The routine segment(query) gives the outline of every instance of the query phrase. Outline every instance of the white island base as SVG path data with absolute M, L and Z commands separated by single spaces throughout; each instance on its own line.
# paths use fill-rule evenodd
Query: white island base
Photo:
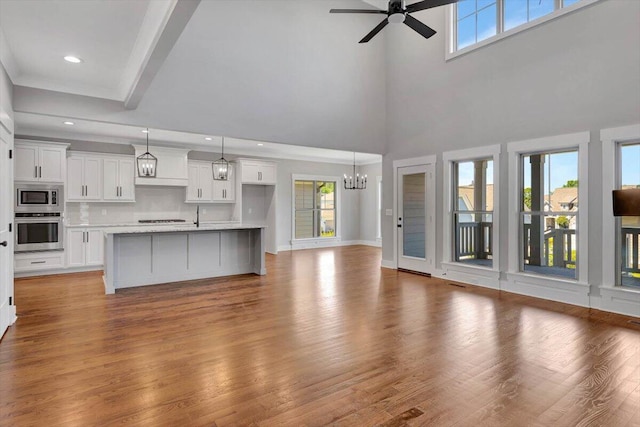
M 217 225 L 197 228 L 193 226 L 161 227 L 154 229 L 129 228 L 113 229 L 105 232 L 104 271 L 105 294 L 114 294 L 116 289 L 231 275 L 253 273 L 260 275 L 266 274 L 265 259 L 264 227 L 251 225 Z

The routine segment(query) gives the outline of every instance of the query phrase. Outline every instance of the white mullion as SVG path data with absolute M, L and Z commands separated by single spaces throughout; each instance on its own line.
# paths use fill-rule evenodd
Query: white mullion
M 504 0 L 496 0 L 496 34 L 500 34 L 500 33 L 504 32 Z

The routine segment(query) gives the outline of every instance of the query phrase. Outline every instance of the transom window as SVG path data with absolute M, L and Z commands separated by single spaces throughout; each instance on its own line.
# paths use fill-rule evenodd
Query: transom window
M 559 10 L 582 2 L 586 4 L 589 0 L 459 0 L 453 7 L 454 17 L 453 22 L 455 27 L 452 33 L 454 40 L 452 44 L 453 52 L 461 50 L 497 35 L 552 14 Z
M 324 238 L 329 238 L 336 237 L 336 181 L 304 180 L 295 180 L 294 185 L 294 206 L 295 214 L 294 219 L 295 239 Z
M 562 152 L 552 152 L 521 155 L 520 214 L 521 260 L 521 271 L 537 274 L 577 279 L 577 259 L 578 255 L 577 234 L 577 221 L 579 205 L 578 194 L 578 150 Z

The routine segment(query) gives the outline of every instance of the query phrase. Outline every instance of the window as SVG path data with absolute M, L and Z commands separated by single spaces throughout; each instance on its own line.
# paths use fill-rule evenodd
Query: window
M 617 218 L 618 238 L 617 248 L 618 260 L 617 285 L 640 287 L 640 216 L 633 217 L 629 216 L 626 216 Z M 640 188 L 640 142 L 633 142 L 631 143 L 620 143 L 617 148 L 618 180 L 616 187 L 619 189 L 636 188 Z
M 322 238 L 331 238 L 337 236 L 336 229 L 336 180 L 331 181 L 327 180 L 294 180 L 294 238 L 299 239 Z
M 495 35 L 497 31 L 497 4 L 496 0 L 462 0 L 457 3 L 456 13 L 457 29 L 457 50 L 459 50 Z
M 514 33 L 524 29 L 524 25 L 530 22 L 544 22 L 543 18 L 551 19 L 564 13 L 566 8 L 576 5 L 573 9 L 590 4 L 599 0 L 460 0 L 452 6 L 453 16 L 451 20 L 453 27 L 451 34 L 452 41 L 451 46 L 451 52 L 459 51 L 489 39 L 500 39 L 499 35 L 506 33 Z
M 531 154 L 521 154 L 520 204 L 520 238 L 521 246 L 520 271 L 531 273 L 577 279 L 576 273 L 578 252 L 577 237 L 577 220 L 579 207 L 578 192 L 578 150 L 562 152 L 547 152 Z
M 493 175 L 493 159 L 480 159 L 471 161 L 453 163 L 453 177 L 454 181 L 452 198 L 453 204 L 453 261 L 487 267 L 493 267 L 493 204 L 494 200 Z

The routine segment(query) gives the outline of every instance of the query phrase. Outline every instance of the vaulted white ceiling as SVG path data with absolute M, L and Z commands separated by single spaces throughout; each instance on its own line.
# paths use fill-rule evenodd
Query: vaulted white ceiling
M 329 15 L 329 8 L 371 8 L 378 1 L 342 0 L 313 1 L 181 0 L 1 0 L 0 5 L 0 57 L 17 89 L 27 88 L 45 91 L 29 93 L 27 103 L 18 91 L 16 111 L 79 121 L 152 128 L 196 134 L 226 135 L 241 139 L 382 154 L 385 144 L 385 83 L 384 34 L 366 45 L 359 45 L 358 40 L 379 22 L 379 16 L 357 15 Z M 26 115 L 17 115 L 17 129 L 34 130 L 33 121 L 19 123 Z M 56 93 L 82 95 L 93 98 L 67 98 L 67 102 L 59 102 Z M 77 65 L 66 63 L 62 57 L 72 54 L 85 61 Z M 97 105 L 102 98 L 104 108 L 85 108 L 83 102 Z M 38 131 L 50 121 L 43 119 Z

